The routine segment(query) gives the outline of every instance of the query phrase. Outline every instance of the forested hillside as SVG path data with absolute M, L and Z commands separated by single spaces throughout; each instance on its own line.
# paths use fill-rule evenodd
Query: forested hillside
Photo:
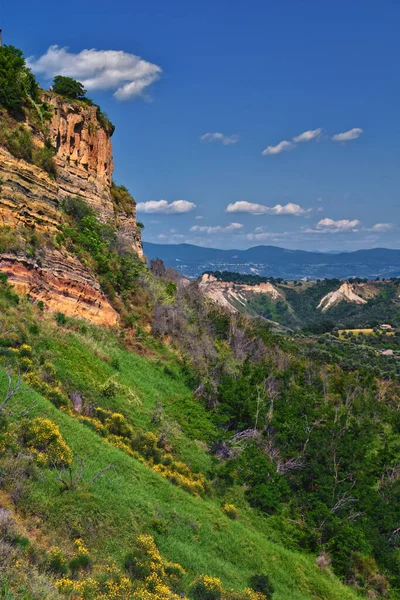
M 1 227 L 0 324 L 0 598 L 7 600 L 77 599 L 173 600 L 184 596 L 194 600 L 349 600 L 361 597 L 400 599 L 400 387 L 394 371 L 372 363 L 367 350 L 357 358 L 347 342 L 275 330 L 267 321 L 232 312 L 210 301 L 196 282 L 184 279 L 157 259 L 148 268 L 141 258 L 140 225 L 136 223 L 134 201 L 125 188 L 111 184 L 110 171 L 102 172 L 93 198 L 67 194 L 55 174 L 12 154 L 12 144 L 1 148 L 11 164 L 28 171 L 50 186 L 55 217 L 45 228 L 41 220 L 11 222 Z M 16 215 L 8 200 L 19 187 L 10 168 L 0 192 L 7 214 Z M 26 90 L 17 87 L 19 106 L 34 132 Z M 82 117 L 80 100 L 69 99 L 84 127 L 99 117 L 97 109 Z M 8 145 L 14 123 L 3 100 L 2 123 L 6 122 Z M 108 148 L 109 134 L 100 123 L 101 137 Z M 35 208 L 37 189 L 26 203 Z M 90 178 L 82 190 L 90 196 Z M 54 270 L 44 264 L 50 256 Z

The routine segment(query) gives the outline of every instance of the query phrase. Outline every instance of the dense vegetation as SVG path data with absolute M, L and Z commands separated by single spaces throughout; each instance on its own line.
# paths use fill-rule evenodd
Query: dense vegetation
M 375 349 L 365 346 L 367 341 L 320 335 L 275 333 L 267 322 L 229 313 L 206 300 L 196 282 L 183 280 L 159 260 L 152 261 L 150 270 L 127 248 L 114 223 L 99 223 L 93 210 L 78 198 L 67 198 L 63 204 L 64 222 L 56 235 L 1 228 L 0 250 L 21 250 L 40 259 L 41 246 L 60 247 L 77 256 L 98 278 L 102 288 L 122 317 L 116 330 L 101 329 L 48 310 L 44 303 L 15 295 L 4 274 L 0 276 L 0 597 L 8 600 L 77 599 L 176 600 L 183 595 L 194 600 L 349 600 L 361 596 L 400 599 L 400 387 L 394 368 L 383 368 Z M 330 291 L 337 282 L 321 281 L 313 287 L 274 281 L 291 301 L 273 304 L 274 314 L 302 320 L 315 307 L 316 296 Z M 387 284 L 373 306 L 380 320 L 389 303 L 397 311 L 397 280 Z M 114 208 L 128 212 L 134 201 L 125 188 L 113 185 Z
M 81 83 L 69 77 L 58 75 L 54 77 L 52 88 L 55 93 L 66 97 L 73 100 L 83 100 L 86 95 L 86 91 Z
M 70 222 L 63 227 L 63 232 L 58 235 L 58 242 L 66 245 L 67 249 L 77 255 L 85 265 L 89 266 L 98 277 L 103 290 L 113 301 L 118 296 L 123 300 L 125 309 L 131 305 L 132 300 L 131 295 L 136 290 L 138 276 L 145 268 L 141 260 L 125 246 L 124 239 L 119 236 L 117 230 L 110 224 L 103 224 L 98 221 L 93 210 L 79 198 L 67 198 L 62 205 L 65 213 L 71 217 Z M 131 197 L 124 187 L 119 193 Z M 114 198 L 117 190 L 122 189 L 114 185 L 113 190 Z
M 321 299 L 330 292 L 335 291 L 341 285 L 342 281 L 336 278 L 319 280 L 311 282 L 303 281 L 286 282 L 279 278 L 265 277 L 253 275 L 215 271 L 210 273 L 220 281 L 235 284 L 257 285 L 269 281 L 282 293 L 284 300 L 274 301 L 265 294 L 249 295 L 246 310 L 251 315 L 259 315 L 296 330 L 302 329 L 308 333 L 320 334 L 337 329 L 347 329 L 373 327 L 379 326 L 383 322 L 388 323 L 396 327 L 400 327 L 400 302 L 399 298 L 400 282 L 398 277 L 371 283 L 375 286 L 374 296 L 369 298 L 367 304 L 361 305 L 343 302 L 331 308 L 326 313 L 316 309 Z M 369 280 L 357 278 L 352 278 L 348 282 L 366 284 Z
M 0 105 L 8 109 L 13 110 L 20 109 L 28 97 L 33 101 L 39 101 L 39 89 L 36 81 L 30 70 L 26 67 L 25 60 L 21 51 L 13 46 L 7 45 L 0 46 Z
M 122 342 L 111 332 L 52 315 L 11 292 L 3 277 L 0 294 L 3 327 L 1 341 L 3 366 L 18 364 L 26 382 L 20 386 L 17 374 L 8 389 L 4 371 L 0 384 L 2 399 L 10 397 L 5 406 L 1 405 L 0 472 L 2 490 L 0 516 L 0 596 L 9 599 L 78 598 L 117 599 L 177 598 L 183 593 L 194 599 L 211 597 L 232 600 L 260 600 L 264 598 L 306 600 L 315 595 L 330 600 L 352 599 L 356 595 L 343 587 L 324 568 L 315 566 L 314 559 L 297 550 L 293 526 L 260 516 L 250 508 L 241 487 L 218 489 L 213 482 L 219 462 L 205 449 L 221 437 L 210 413 L 191 393 L 185 372 L 177 356 L 147 333 L 130 331 Z M 139 352 L 130 351 L 133 335 Z

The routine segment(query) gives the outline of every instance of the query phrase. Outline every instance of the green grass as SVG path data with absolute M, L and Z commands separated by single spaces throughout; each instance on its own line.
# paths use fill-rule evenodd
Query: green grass
M 225 586 L 243 589 L 251 575 L 257 572 L 268 572 L 275 587 L 274 600 L 308 600 L 312 598 L 331 600 L 349 600 L 358 597 L 329 573 L 320 571 L 315 564 L 315 557 L 285 548 L 272 521 L 259 517 L 249 509 L 244 508 L 238 521 L 232 521 L 221 512 L 220 499 L 195 497 L 176 487 L 140 462 L 111 446 L 101 437 L 73 417 L 57 409 L 46 399 L 35 393 L 36 406 L 31 414 L 50 418 L 57 423 L 75 457 L 84 458 L 87 465 L 84 478 L 87 482 L 100 469 L 110 464 L 116 467 L 116 473 L 109 471 L 88 488 L 84 486 L 72 491 L 61 492 L 54 470 L 45 470 L 37 480 L 30 480 L 21 507 L 27 519 L 39 519 L 40 529 L 52 542 L 65 546 L 78 536 L 83 538 L 97 562 L 113 556 L 120 564 L 134 542 L 135 535 L 144 531 L 153 534 L 164 558 L 182 564 L 190 579 L 201 573 L 220 577 Z M 164 403 L 166 415 L 178 423 L 181 430 L 173 445 L 177 454 L 195 469 L 207 471 L 213 459 L 203 450 L 204 440 L 213 438 L 215 430 L 204 408 L 192 397 L 172 359 L 164 356 L 161 360 L 139 356 L 121 348 L 110 333 L 80 335 L 61 329 L 55 331 L 46 323 L 37 339 L 36 350 L 44 355 L 52 355 L 58 377 L 105 407 L 122 411 L 134 426 L 152 429 L 151 414 L 157 401 Z M 129 404 L 121 396 L 111 399 L 101 398 L 95 391 L 117 371 L 120 382 L 136 391 L 143 403 L 139 407 Z M 19 412 L 21 403 L 32 402 L 33 396 L 24 396 L 13 404 L 14 415 Z M 110 358 L 119 359 L 119 372 L 112 367 Z M 163 523 L 162 533 L 157 533 L 156 523 Z

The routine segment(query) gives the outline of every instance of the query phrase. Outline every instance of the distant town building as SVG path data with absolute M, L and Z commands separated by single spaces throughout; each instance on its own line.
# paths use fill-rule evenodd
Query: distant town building
M 381 351 L 381 355 L 386 356 L 392 356 L 394 353 L 392 349 L 389 349 Z
M 392 326 L 388 324 L 382 324 L 381 323 L 380 328 L 384 330 L 388 330 L 392 329 Z

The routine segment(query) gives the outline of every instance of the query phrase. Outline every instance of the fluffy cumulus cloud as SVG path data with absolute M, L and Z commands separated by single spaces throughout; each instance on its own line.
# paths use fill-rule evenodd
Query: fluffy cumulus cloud
M 204 142 L 218 142 L 224 145 L 229 145 L 236 144 L 239 140 L 239 136 L 233 135 L 227 136 L 219 132 L 212 133 L 207 133 L 201 136 L 200 140 Z
M 319 221 L 316 226 L 317 231 L 324 232 L 342 232 L 357 231 L 357 229 L 361 224 L 359 220 L 357 219 L 350 220 L 346 219 L 338 220 L 334 220 L 330 218 L 324 218 Z
M 295 145 L 291 142 L 284 140 L 274 146 L 269 146 L 262 151 L 262 155 L 265 156 L 276 155 L 281 153 L 285 151 L 291 150 L 294 146 Z
M 393 224 L 391 223 L 377 223 L 371 227 L 370 230 L 370 231 L 374 232 L 381 233 L 389 231 L 393 228 Z
M 202 226 L 196 225 L 191 227 L 189 231 L 193 232 L 210 234 L 217 233 L 229 233 L 243 229 L 243 224 L 233 222 L 226 226 Z
M 160 200 L 158 201 L 150 201 L 138 203 L 136 208 L 138 213 L 151 213 L 170 214 L 187 213 L 197 207 L 194 203 L 184 200 L 177 200 L 170 203 L 165 200 Z
M 86 49 L 78 53 L 71 53 L 67 47 L 60 47 L 55 45 L 49 47 L 46 53 L 39 58 L 31 57 L 28 63 L 33 72 L 46 78 L 50 79 L 57 75 L 67 76 L 79 80 L 87 90 L 114 90 L 114 97 L 119 100 L 129 100 L 145 95 L 146 88 L 159 79 L 162 73 L 162 68 L 137 56 L 123 51 Z
M 247 213 L 257 215 L 265 214 L 276 215 L 300 216 L 310 212 L 310 209 L 304 209 L 299 205 L 294 203 L 290 203 L 283 205 L 278 204 L 272 207 L 267 206 L 255 203 L 251 203 L 246 201 L 239 201 L 229 204 L 226 209 L 226 212 L 233 213 Z
M 292 140 L 295 143 L 309 142 L 320 137 L 322 133 L 322 128 L 318 128 L 314 130 L 309 130 L 302 133 L 297 136 L 293 137 Z
M 336 134 L 332 136 L 332 140 L 336 142 L 343 142 L 352 140 L 356 139 L 362 135 L 363 131 L 361 128 L 353 128 L 353 129 L 337 134 Z

